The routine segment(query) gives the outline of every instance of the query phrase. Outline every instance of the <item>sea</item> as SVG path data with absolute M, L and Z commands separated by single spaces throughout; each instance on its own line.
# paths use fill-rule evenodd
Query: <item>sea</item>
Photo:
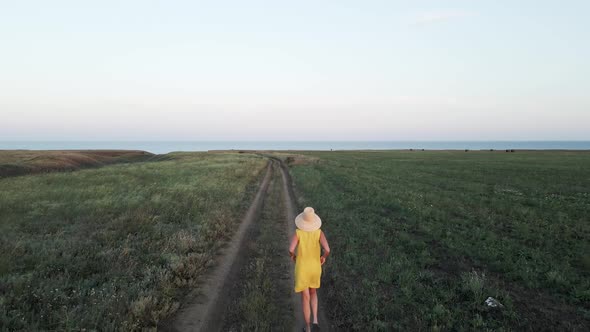
M 31 150 L 78 150 L 114 149 L 133 150 L 142 150 L 157 154 L 163 154 L 176 151 L 240 150 L 393 150 L 414 149 L 437 150 L 486 150 L 493 149 L 497 150 L 514 149 L 539 150 L 590 150 L 590 141 L 0 141 L 0 150 L 26 149 Z

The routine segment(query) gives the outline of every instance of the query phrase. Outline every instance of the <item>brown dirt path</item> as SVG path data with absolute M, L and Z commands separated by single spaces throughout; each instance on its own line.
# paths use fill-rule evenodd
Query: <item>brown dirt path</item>
M 262 331 L 283 332 L 292 331 L 294 323 L 294 308 L 291 302 L 291 297 L 293 286 L 290 280 L 292 263 L 286 251 L 288 235 L 285 225 L 285 209 L 283 195 L 283 186 L 278 163 L 273 164 L 273 174 L 259 218 L 253 223 L 251 235 L 247 237 L 245 252 L 247 252 L 243 261 L 240 280 L 229 293 L 230 301 L 225 317 L 219 317 L 225 322 L 222 331 L 234 332 L 241 331 Z
M 218 255 L 219 265 L 215 266 L 211 272 L 206 274 L 202 283 L 193 293 L 189 295 L 177 313 L 158 327 L 160 331 L 182 332 L 189 331 L 219 331 L 223 329 L 227 315 L 226 311 L 230 303 L 234 284 L 238 282 L 241 276 L 240 272 L 247 257 L 246 245 L 254 222 L 259 217 L 273 174 L 273 169 L 279 169 L 281 174 L 282 198 L 284 202 L 285 227 L 288 235 L 285 239 L 285 249 L 288 247 L 289 240 L 295 231 L 294 220 L 297 211 L 292 183 L 288 168 L 281 160 L 271 157 L 264 178 L 256 195 L 233 238 L 228 244 Z M 293 331 L 300 331 L 304 325 L 304 321 L 301 308 L 301 301 L 299 293 L 291 292 L 290 304 L 295 320 Z M 334 331 L 325 313 L 321 289 L 319 293 L 319 308 L 318 319 L 322 331 Z M 294 286 L 293 266 L 285 250 L 284 256 L 289 269 L 288 273 L 290 288 Z M 286 234 L 280 234 L 282 238 Z
M 275 159 L 280 165 L 281 174 L 283 182 L 283 199 L 285 200 L 286 214 L 286 226 L 288 230 L 289 239 L 292 237 L 295 231 L 294 220 L 296 216 L 296 206 L 295 195 L 293 190 L 292 181 L 289 173 L 288 168 L 284 162 L 278 159 Z M 291 301 L 295 312 L 295 320 L 294 331 L 301 331 L 305 324 L 301 307 L 301 301 L 300 294 L 293 292 Z M 334 330 L 326 316 L 325 311 L 326 306 L 323 304 L 321 288 L 318 292 L 319 305 L 318 306 L 318 322 L 322 331 L 327 331 Z M 291 285 L 294 285 L 294 272 L 293 274 L 294 265 L 291 265 L 290 278 Z
M 229 298 L 228 292 L 231 285 L 237 281 L 242 261 L 240 258 L 247 234 L 253 222 L 259 214 L 272 174 L 272 161 L 269 161 L 265 176 L 253 201 L 232 239 L 226 247 L 222 249 L 217 260 L 219 263 L 211 272 L 204 276 L 204 279 L 196 294 L 191 294 L 173 318 L 169 321 L 163 322 L 157 330 L 178 332 L 193 331 L 219 331 L 223 325 L 222 318 L 226 309 Z

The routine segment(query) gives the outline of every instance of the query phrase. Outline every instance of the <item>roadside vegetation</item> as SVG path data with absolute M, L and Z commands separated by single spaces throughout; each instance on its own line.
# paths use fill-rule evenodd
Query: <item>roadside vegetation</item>
M 62 150 L 45 151 L 29 150 L 0 150 L 0 178 L 14 176 L 36 173 L 45 173 L 57 171 L 71 171 L 83 168 L 102 166 L 109 164 L 122 163 L 127 163 L 148 160 L 155 155 L 144 151 L 122 150 Z
M 590 326 L 590 179 L 590 152 L 470 152 L 393 151 L 389 152 L 328 152 L 304 153 L 320 161 L 290 165 L 300 206 L 313 206 L 323 220 L 322 228 L 326 233 L 333 251 L 326 265 L 322 283 L 325 305 L 333 323 L 342 329 L 377 330 L 587 330 Z M 502 308 L 488 307 L 484 302 L 489 295 L 501 302 Z
M 266 196 L 260 217 L 254 223 L 253 228 L 247 242 L 243 265 L 231 295 L 232 299 L 227 310 L 227 318 L 218 317 L 226 322 L 223 331 L 287 331 L 292 330 L 294 313 L 290 302 L 293 286 L 290 282 L 289 275 L 292 271 L 292 266 L 285 253 L 288 241 L 285 219 L 285 207 L 283 202 L 280 170 L 276 168 Z
M 73 172 L 23 176 L 0 179 L 0 317 L 0 326 L 7 330 L 136 330 L 155 327 L 160 320 L 174 312 L 185 289 L 197 284 L 201 275 L 212 265 L 216 251 L 231 235 L 255 193 L 267 160 L 250 154 L 175 153 L 159 157 L 160 161 L 106 166 Z

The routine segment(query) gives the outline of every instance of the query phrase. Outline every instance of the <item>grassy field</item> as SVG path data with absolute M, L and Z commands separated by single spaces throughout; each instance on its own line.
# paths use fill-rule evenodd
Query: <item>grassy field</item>
M 216 251 L 231 234 L 254 194 L 266 163 L 262 157 L 246 154 L 180 153 L 159 157 L 160 161 L 114 165 L 71 172 L 21 176 L 0 179 L 0 322 L 0 330 L 134 330 L 155 326 L 159 320 L 176 310 L 184 288 L 196 285 L 201 274 L 211 265 Z
M 300 206 L 313 206 L 321 217 L 332 251 L 326 266 L 322 286 L 332 320 L 342 328 L 376 330 L 589 330 L 590 323 L 590 152 L 464 152 L 394 151 L 388 152 L 322 152 L 305 154 L 314 158 L 316 162 L 296 163 L 291 166 Z M 501 309 L 487 307 L 484 302 L 490 295 L 505 305 Z
M 44 173 L 56 171 L 70 171 L 88 167 L 94 167 L 117 163 L 125 163 L 148 160 L 154 155 L 144 151 L 120 150 L 90 150 L 86 151 L 66 150 L 43 151 L 31 150 L 0 150 L 0 178 L 35 173 Z

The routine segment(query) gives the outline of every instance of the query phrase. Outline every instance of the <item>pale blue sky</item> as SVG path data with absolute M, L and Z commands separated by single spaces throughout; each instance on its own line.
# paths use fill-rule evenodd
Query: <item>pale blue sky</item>
M 0 140 L 157 140 L 200 139 L 299 140 L 590 140 L 590 1 L 447 1 L 443 0 L 389 1 L 130 1 L 0 1 Z

